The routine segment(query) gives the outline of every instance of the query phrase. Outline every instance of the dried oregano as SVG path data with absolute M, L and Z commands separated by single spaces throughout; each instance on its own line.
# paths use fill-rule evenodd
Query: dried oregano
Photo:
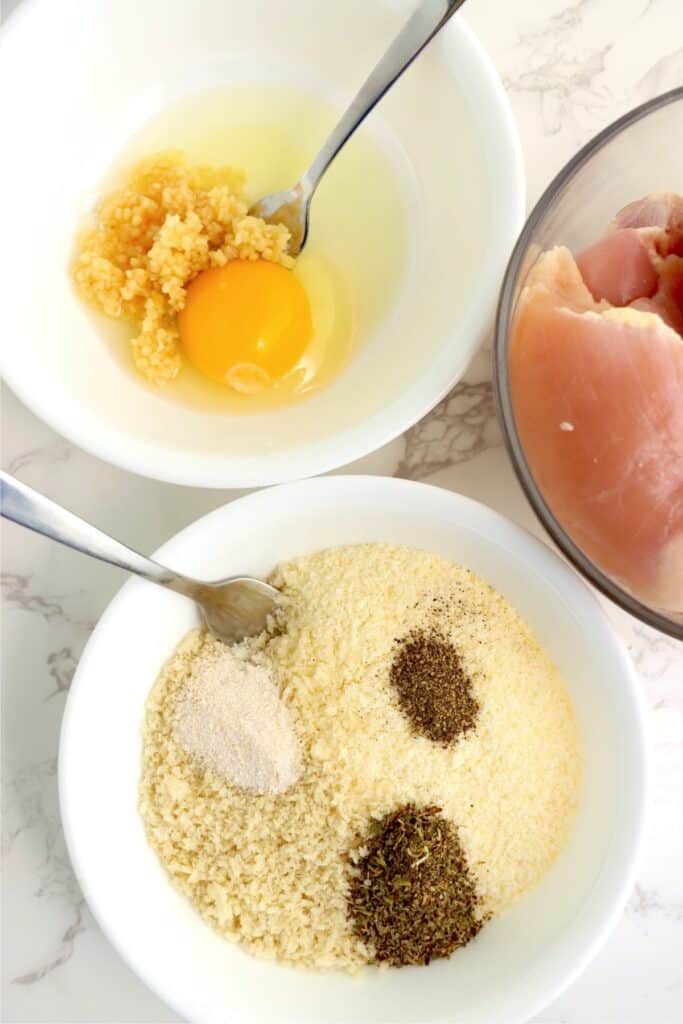
M 478 908 L 477 892 L 455 829 L 436 806 L 419 807 L 407 804 L 373 824 L 362 842 L 362 856 L 352 856 L 347 908 L 354 933 L 374 951 L 375 960 L 395 966 L 428 964 L 432 959 L 446 957 L 476 936 L 483 924 Z

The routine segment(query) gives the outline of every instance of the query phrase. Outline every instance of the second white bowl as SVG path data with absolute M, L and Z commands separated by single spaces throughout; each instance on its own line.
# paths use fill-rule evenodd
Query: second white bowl
M 61 0 L 25 0 L 0 38 L 0 91 L 14 98 L 0 110 L 0 129 L 6 151 L 18 157 L 0 163 L 0 221 L 3 226 L 3 375 L 22 400 L 63 436 L 109 462 L 144 475 L 181 484 L 212 487 L 248 487 L 313 475 L 355 460 L 397 436 L 427 412 L 461 376 L 489 324 L 505 263 L 524 216 L 524 182 L 517 132 L 504 91 L 490 61 L 459 15 L 447 26 L 360 130 L 381 135 L 401 165 L 410 219 L 410 266 L 392 312 L 379 324 L 347 367 L 327 389 L 297 406 L 259 416 L 221 415 L 168 402 L 142 386 L 115 361 L 71 287 L 68 272 L 79 207 L 130 136 L 151 116 L 179 98 L 211 86 L 268 82 L 307 87 L 342 110 L 414 6 L 410 0 L 347 0 L 342 4 L 318 4 L 305 0 L 200 0 L 189 14 L 186 0 L 164 0 L 163 5 L 129 0 Z M 383 239 L 367 238 L 358 244 L 376 248 L 381 260 Z
M 253 958 L 213 933 L 174 889 L 146 841 L 137 806 L 144 703 L 156 674 L 184 633 L 199 623 L 191 603 L 143 581 L 130 581 L 110 606 L 88 643 L 70 692 L 62 731 L 59 778 L 62 819 L 72 860 L 87 901 L 108 936 L 135 971 L 187 1021 L 200 1024 L 268 1022 L 272 1024 L 410 1024 L 441 1021 L 456 1024 L 517 1024 L 541 1009 L 587 965 L 619 915 L 633 881 L 645 802 L 645 751 L 641 698 L 631 661 L 589 589 L 552 551 L 495 512 L 454 493 L 406 481 L 368 477 L 331 477 L 277 488 L 240 499 L 193 524 L 164 546 L 158 557 L 179 570 L 210 579 L 245 572 L 267 574 L 278 561 L 339 544 L 382 541 L 427 549 L 467 566 L 497 587 L 529 623 L 564 675 L 577 715 L 584 756 L 584 788 L 577 821 L 568 846 L 538 887 L 448 961 L 434 961 L 429 967 L 367 972 L 359 979 L 297 970 Z

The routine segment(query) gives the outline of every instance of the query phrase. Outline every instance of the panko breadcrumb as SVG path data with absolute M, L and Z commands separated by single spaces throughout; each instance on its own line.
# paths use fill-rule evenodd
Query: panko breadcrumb
M 222 266 L 234 259 L 250 260 L 263 259 L 291 268 L 294 262 L 288 253 L 290 233 L 284 226 L 271 224 L 250 215 L 243 194 L 244 174 L 230 167 L 187 166 L 181 152 L 171 151 L 147 158 L 133 168 L 123 186 L 103 198 L 95 213 L 93 225 L 85 229 L 78 238 L 76 259 L 71 270 L 78 294 L 108 317 L 129 321 L 140 329 L 131 342 L 135 366 L 151 383 L 158 384 L 174 379 L 182 366 L 176 315 L 184 306 L 187 286 L 204 268 Z
M 579 797 L 582 757 L 573 709 L 560 674 L 525 623 L 501 595 L 469 571 L 424 551 L 373 544 L 331 549 L 281 565 L 272 581 L 285 593 L 283 632 L 262 641 L 279 680 L 282 698 L 293 714 L 303 754 L 303 773 L 295 787 L 278 795 L 254 796 L 201 769 L 179 744 L 174 727 L 175 711 L 197 656 L 219 642 L 197 631 L 187 637 L 166 664 L 149 697 L 144 728 L 140 808 L 149 841 L 175 884 L 213 928 L 256 954 L 310 967 L 358 969 L 375 955 L 354 933 L 347 917 L 349 854 L 357 858 L 370 823 L 405 804 L 437 805 L 455 825 L 476 886 L 482 917 L 499 914 L 539 882 L 566 843 Z M 419 628 L 435 628 L 456 647 L 479 704 L 477 725 L 448 748 L 415 734 L 400 707 L 389 675 L 397 641 Z

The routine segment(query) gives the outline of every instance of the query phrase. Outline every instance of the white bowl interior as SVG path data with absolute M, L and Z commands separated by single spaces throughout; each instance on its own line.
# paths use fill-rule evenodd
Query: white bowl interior
M 309 481 L 255 494 L 222 508 L 184 530 L 158 554 L 175 568 L 213 579 L 245 571 L 266 575 L 278 561 L 333 545 L 384 540 L 430 550 L 468 566 L 501 590 L 531 625 L 564 674 L 577 713 L 585 760 L 585 782 L 578 819 L 569 845 L 539 887 L 447 962 L 389 972 L 368 971 L 360 978 L 299 971 L 256 959 L 216 936 L 173 889 L 146 842 L 136 806 L 140 764 L 140 729 L 145 698 L 162 664 L 184 632 L 198 623 L 192 607 L 184 599 L 139 581 L 129 582 L 110 606 L 88 644 L 70 692 L 60 749 L 60 788 L 64 826 L 74 865 L 89 903 L 105 931 L 135 971 L 188 1021 L 389 1022 L 448 1021 L 460 1024 L 509 1024 L 526 1019 L 565 986 L 593 955 L 622 906 L 632 879 L 643 813 L 645 771 L 642 711 L 633 667 L 593 596 L 554 553 L 499 515 L 458 495 L 411 482 L 367 477 L 340 477 Z
M 269 81 L 311 89 L 343 109 L 411 9 L 410 0 L 346 0 L 342 3 L 205 0 L 189 9 L 185 0 L 166 0 L 160 5 L 129 0 L 54 3 L 29 0 L 7 29 L 0 61 L 0 89 L 14 99 L 0 114 L 7 159 L 0 169 L 0 212 L 4 236 L 13 242 L 1 256 L 5 296 L 5 376 L 23 400 L 68 438 L 108 460 L 150 476 L 204 486 L 248 486 L 308 475 L 342 464 L 381 445 L 423 415 L 461 375 L 487 327 L 503 268 L 523 215 L 523 178 L 516 131 L 503 90 L 485 54 L 460 18 L 454 20 L 389 95 L 360 131 L 374 134 L 389 156 L 404 198 L 410 225 L 410 267 L 395 305 L 340 376 L 320 394 L 296 406 L 248 419 L 174 405 L 141 386 L 115 361 L 71 287 L 67 272 L 83 195 L 94 188 L 130 137 L 150 116 L 181 97 L 214 85 Z M 382 238 L 361 241 L 382 260 Z

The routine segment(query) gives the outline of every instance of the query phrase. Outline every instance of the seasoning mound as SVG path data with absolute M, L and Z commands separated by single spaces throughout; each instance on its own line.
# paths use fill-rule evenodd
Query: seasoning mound
M 258 794 L 236 787 L 202 766 L 177 740 L 177 709 L 196 665 L 212 639 L 197 631 L 184 640 L 163 669 L 148 699 L 144 729 L 140 808 L 148 839 L 172 881 L 213 929 L 257 955 L 307 967 L 356 970 L 378 958 L 372 932 L 360 932 L 348 907 L 352 883 L 348 852 L 357 851 L 356 868 L 369 850 L 358 849 L 370 821 L 381 822 L 407 807 L 441 809 L 421 823 L 424 830 L 449 821 L 460 845 L 462 865 L 450 835 L 440 854 L 455 868 L 443 886 L 469 873 L 476 892 L 476 909 L 464 899 L 463 927 L 450 933 L 450 941 L 463 939 L 477 922 L 499 915 L 537 884 L 566 844 L 578 801 L 581 773 L 579 738 L 571 703 L 558 670 L 521 618 L 501 595 L 467 569 L 425 552 L 380 543 L 329 549 L 280 565 L 271 580 L 284 594 L 278 634 L 257 639 L 276 674 L 280 698 L 293 717 L 301 750 L 302 774 L 297 784 L 283 792 Z M 418 735 L 399 705 L 391 675 L 399 638 L 434 633 L 454 648 L 477 703 L 476 727 L 449 745 Z M 438 955 L 423 938 L 412 954 Z M 397 960 L 403 953 L 386 947 L 384 954 Z
M 439 807 L 418 808 L 409 803 L 374 824 L 361 854 L 352 855 L 353 875 L 349 889 L 348 908 L 355 932 L 374 952 L 376 960 L 395 966 L 428 964 L 432 959 L 450 956 L 455 949 L 468 943 L 480 931 L 483 922 L 478 907 L 476 888 L 459 841 L 456 827 L 443 816 Z
M 295 784 L 301 773 L 301 755 L 291 713 L 281 702 L 271 667 L 265 660 L 259 659 L 248 641 L 230 648 L 211 637 L 207 637 L 202 651 L 193 664 L 191 673 L 176 708 L 176 735 L 182 747 L 204 765 L 212 769 L 229 783 L 257 793 L 280 793 Z
M 390 677 L 396 692 L 401 709 L 416 732 L 435 742 L 447 746 L 469 731 L 475 728 L 479 707 L 471 681 L 464 669 L 456 648 L 436 632 L 414 632 L 398 643 L 398 649 L 391 666 Z

